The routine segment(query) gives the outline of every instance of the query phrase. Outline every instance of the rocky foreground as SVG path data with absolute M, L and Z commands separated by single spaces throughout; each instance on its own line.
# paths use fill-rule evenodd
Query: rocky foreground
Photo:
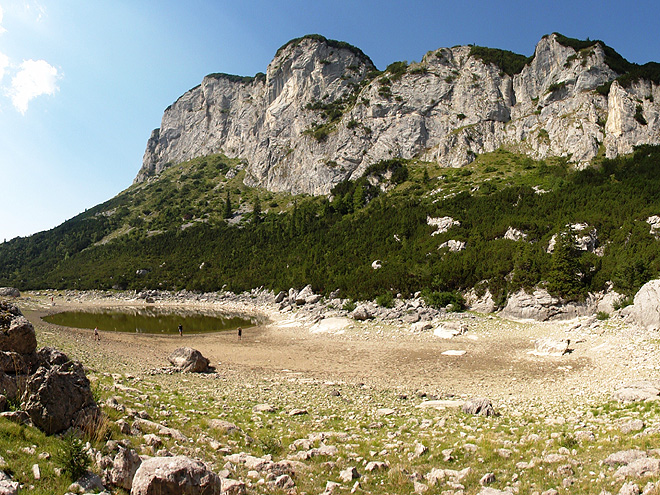
M 66 293 L 46 292 L 25 296 L 18 302 L 35 325 L 38 343 L 57 348 L 82 361 L 106 420 L 101 433 L 87 438 L 93 473 L 68 488 L 71 492 L 140 493 L 431 493 L 461 494 L 534 493 L 660 493 L 660 383 L 657 379 L 658 348 L 655 331 L 631 325 L 627 316 L 615 313 L 607 321 L 588 317 L 563 323 L 518 323 L 471 314 L 422 313 L 418 321 L 405 323 L 379 315 L 373 305 L 364 305 L 371 313 L 367 321 L 333 313 L 327 304 L 319 316 L 320 301 L 298 304 L 288 296 L 276 303 L 277 295 L 257 291 L 244 295 Z M 201 373 L 180 372 L 171 362 L 185 368 L 178 358 L 166 359 L 182 343 L 178 336 L 130 341 L 104 333 L 99 344 L 86 332 L 44 324 L 33 316 L 56 308 L 130 304 L 176 303 L 195 308 L 253 309 L 272 320 L 260 333 L 248 330 L 240 344 L 233 338 L 190 336 L 184 345 L 200 349 L 213 368 Z M 8 482 L 39 493 L 40 483 L 33 471 L 11 468 L 24 445 L 4 454 Z M 300 354 L 298 339 L 328 349 L 331 355 L 317 361 L 318 370 L 305 369 L 303 354 L 286 360 L 283 349 Z M 370 351 L 388 345 L 404 353 L 420 351 L 404 362 L 370 363 Z M 31 461 L 41 473 L 53 472 L 51 459 L 35 445 Z M 262 355 L 260 366 L 242 356 L 240 345 L 258 354 L 261 339 L 266 340 L 272 353 Z M 487 357 L 489 347 L 503 353 L 504 362 L 492 360 L 489 372 L 479 372 L 478 362 Z M 342 350 L 352 349 L 354 362 L 366 362 L 359 376 L 343 361 Z M 424 349 L 435 353 L 433 360 L 425 358 Z M 507 339 L 516 345 L 494 347 Z M 443 355 L 445 349 L 464 353 Z

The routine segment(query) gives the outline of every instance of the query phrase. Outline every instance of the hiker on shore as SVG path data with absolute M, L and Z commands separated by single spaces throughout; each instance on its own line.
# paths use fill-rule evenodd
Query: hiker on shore
M 179 334 L 182 338 L 183 334 L 183 328 L 181 324 L 179 324 L 178 329 Z
M 242 338 L 242 328 L 240 327 L 239 326 L 237 330 L 238 336 L 238 340 L 241 340 Z
M 100 335 L 97 327 L 95 327 L 94 332 L 94 340 L 96 341 L 100 341 Z

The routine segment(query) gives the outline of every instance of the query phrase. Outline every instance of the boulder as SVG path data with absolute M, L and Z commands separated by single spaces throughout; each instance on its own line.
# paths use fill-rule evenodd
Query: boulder
M 168 358 L 170 363 L 181 371 L 188 372 L 204 372 L 208 371 L 209 360 L 203 356 L 199 351 L 188 347 L 183 347 L 174 350 Z
M 4 313 L 5 318 L 0 319 L 0 347 L 0 351 L 12 351 L 21 354 L 30 354 L 36 351 L 37 343 L 34 328 L 30 322 L 26 318 L 21 315 L 12 314 L 9 318 L 6 319 L 7 313 Z
M 20 297 L 20 292 L 18 289 L 11 287 L 1 287 L 0 290 L 0 297 L 16 297 L 16 298 Z
M 634 323 L 649 330 L 656 330 L 660 329 L 660 280 L 656 279 L 650 281 L 643 285 L 634 298 L 634 302 L 629 312 L 630 316 Z
M 565 354 L 569 351 L 570 339 L 560 339 L 546 338 L 535 341 L 535 350 L 529 353 L 539 356 L 561 356 Z
M 485 416 L 495 416 L 496 414 L 494 409 L 490 400 L 486 398 L 472 398 L 465 402 L 462 408 L 463 412 L 467 414 Z
M 120 448 L 119 453 L 115 456 L 112 467 L 105 474 L 104 479 L 105 483 L 120 487 L 131 491 L 134 476 L 142 462 L 141 458 L 134 450 L 130 449 Z
M 444 322 L 438 326 L 433 330 L 434 336 L 445 339 L 450 339 L 456 336 L 464 334 L 468 332 L 468 327 L 464 322 Z
M 35 374 L 29 377 L 25 385 L 25 390 L 22 401 L 23 408 L 35 425 L 47 434 L 56 434 L 84 421 L 88 415 L 97 413 L 98 409 L 93 397 L 89 381 L 85 375 L 82 364 L 78 362 L 69 362 L 62 365 L 55 365 L 50 368 L 40 367 Z
M 200 461 L 194 460 L 185 456 L 176 456 L 174 457 L 155 457 L 144 460 L 136 472 L 132 482 L 131 495 L 216 495 L 222 493 L 222 485 L 221 478 Z
M 360 321 L 364 321 L 373 318 L 373 315 L 369 308 L 365 305 L 360 305 L 353 311 L 351 315 L 353 319 Z

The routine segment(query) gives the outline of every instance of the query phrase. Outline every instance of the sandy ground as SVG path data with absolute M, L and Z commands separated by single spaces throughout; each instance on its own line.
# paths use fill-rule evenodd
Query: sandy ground
M 523 322 L 507 321 L 496 316 L 458 315 L 469 328 L 467 333 L 449 340 L 436 337 L 429 331 L 414 333 L 408 326 L 396 326 L 380 322 L 348 322 L 349 326 L 315 326 L 291 313 L 281 314 L 272 308 L 208 305 L 204 310 L 228 310 L 263 315 L 268 321 L 263 325 L 244 329 L 241 341 L 235 332 L 177 336 L 168 336 L 101 332 L 101 342 L 94 342 L 92 330 L 73 329 L 50 324 L 40 319 L 45 315 L 69 309 L 127 306 L 123 301 L 68 301 L 64 298 L 55 298 L 54 305 L 49 298 L 30 296 L 17 302 L 36 328 L 39 345 L 51 344 L 59 346 L 91 369 L 102 363 L 116 371 L 139 373 L 168 365 L 167 357 L 176 347 L 187 346 L 200 350 L 219 371 L 230 369 L 252 374 L 277 375 L 294 373 L 328 381 L 343 381 L 399 389 L 404 393 L 424 392 L 438 397 L 461 396 L 485 396 L 498 401 L 524 402 L 531 404 L 548 401 L 584 400 L 606 397 L 619 385 L 629 380 L 651 378 L 659 375 L 660 352 L 656 337 L 627 326 L 619 319 L 597 322 L 576 321 L 556 323 Z M 571 338 L 570 353 L 557 357 L 532 355 L 536 339 L 547 338 Z M 443 355 L 448 350 L 466 351 L 460 356 Z M 203 309 L 198 304 L 182 306 L 187 310 Z

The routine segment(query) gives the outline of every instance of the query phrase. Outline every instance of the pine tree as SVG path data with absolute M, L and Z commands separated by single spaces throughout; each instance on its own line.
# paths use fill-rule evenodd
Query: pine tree
M 262 213 L 260 200 L 258 195 L 255 195 L 253 205 L 252 221 L 253 223 L 257 223 L 261 222 L 262 218 L 261 217 L 261 213 Z
M 548 277 L 548 283 L 547 288 L 550 293 L 560 296 L 568 300 L 574 300 L 580 298 L 582 286 L 579 270 L 579 252 L 576 247 L 575 234 L 570 230 L 557 234 L 554 250 L 552 254 L 551 268 Z
M 223 212 L 223 218 L 228 219 L 232 217 L 233 216 L 232 207 L 230 196 L 230 192 L 228 191 L 227 190 L 226 196 L 226 200 Z

